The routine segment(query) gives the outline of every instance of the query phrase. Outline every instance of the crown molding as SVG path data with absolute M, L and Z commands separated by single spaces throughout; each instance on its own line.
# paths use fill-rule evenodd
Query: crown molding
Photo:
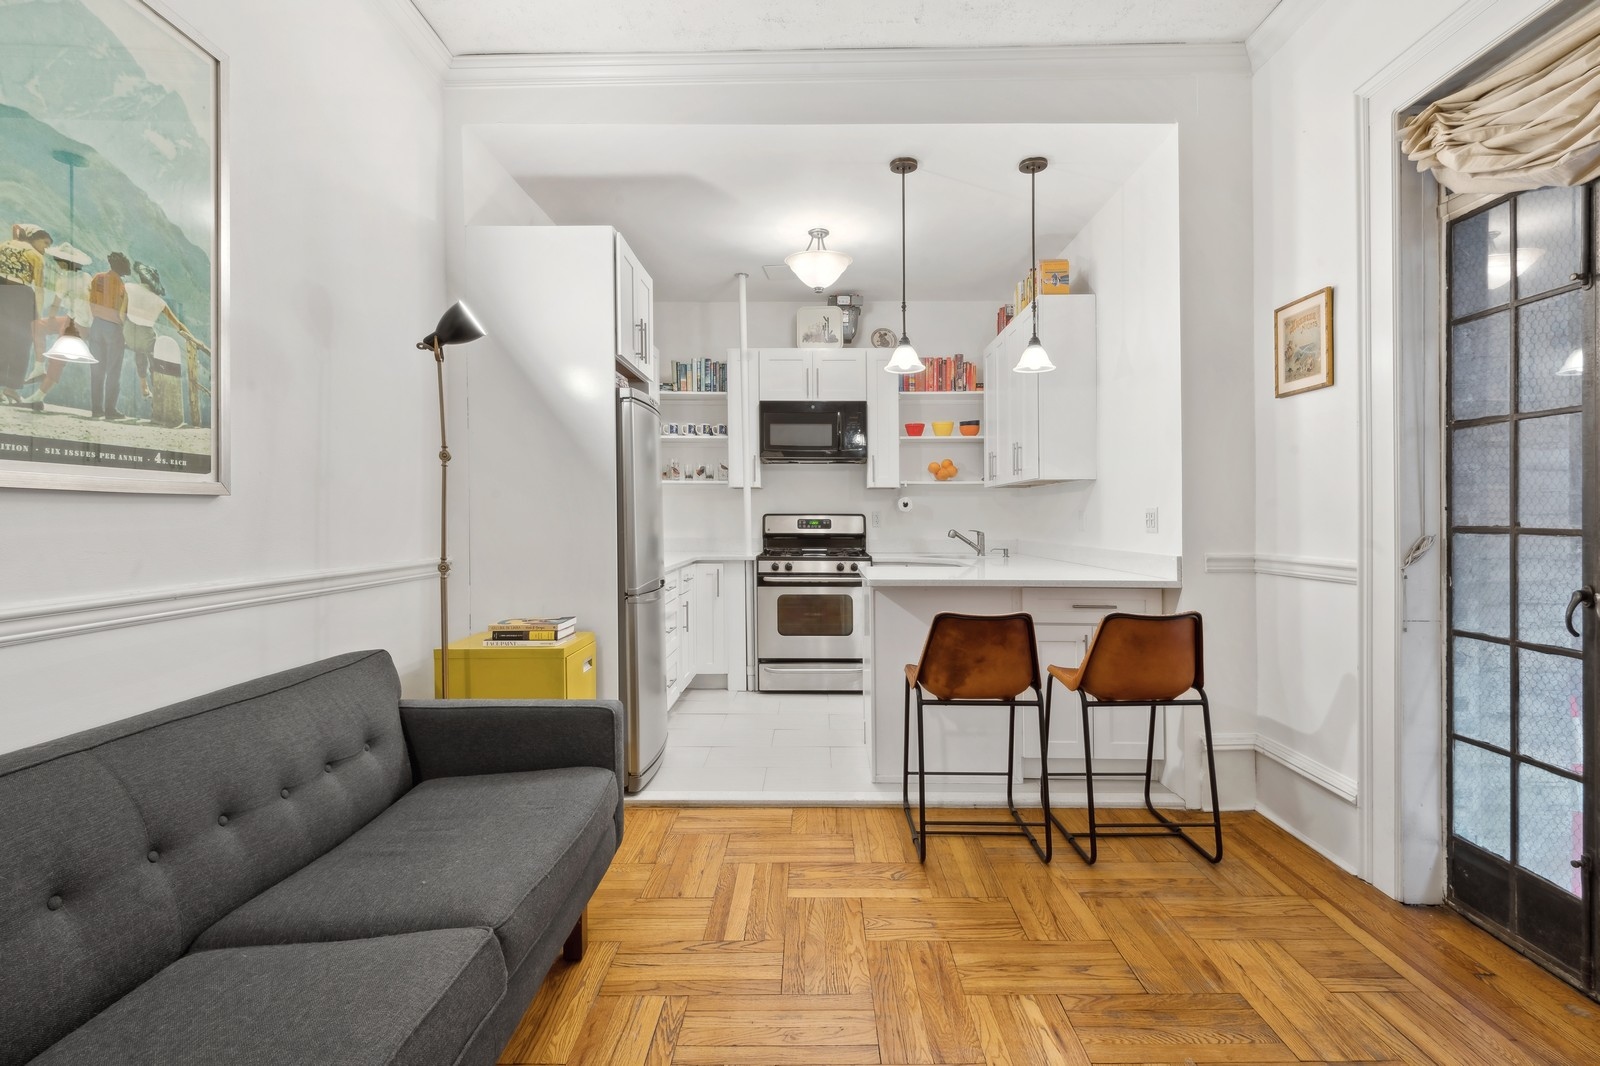
M 451 87 L 570 87 L 711 84 L 925 81 L 1066 79 L 1177 76 L 1211 73 L 1250 74 L 1249 59 L 1242 44 L 1173 44 L 1161 45 L 1043 46 L 918 49 L 840 49 L 707 53 L 499 54 L 455 56 L 445 77 Z
M 430 69 L 442 77 L 449 71 L 453 57 L 451 52 L 437 32 L 411 0 L 370 0 L 401 33 L 415 55 Z
M 1289 40 L 1322 5 L 1325 0 L 1279 0 L 1279 2 L 1261 23 L 1247 38 L 1244 44 L 1252 72 L 1257 71 L 1286 44 Z

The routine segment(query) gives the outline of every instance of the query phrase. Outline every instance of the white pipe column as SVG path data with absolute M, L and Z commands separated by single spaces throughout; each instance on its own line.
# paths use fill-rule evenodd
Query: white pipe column
M 736 399 L 741 405 L 741 414 L 751 411 L 749 399 L 748 324 L 747 291 L 748 273 L 741 272 L 737 274 L 739 296 L 739 348 L 741 395 Z M 743 494 L 746 551 L 752 552 L 756 550 L 754 538 L 752 484 L 755 473 L 753 456 L 757 449 L 751 445 L 759 438 L 751 435 L 759 433 L 759 424 L 751 426 L 746 435 L 747 455 L 739 459 L 750 464 L 744 477 Z

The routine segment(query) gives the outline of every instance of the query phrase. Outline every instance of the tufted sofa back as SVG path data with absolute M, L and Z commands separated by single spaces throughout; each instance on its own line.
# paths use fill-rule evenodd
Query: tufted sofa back
M 398 716 L 399 683 L 392 661 L 384 651 L 367 651 L 326 659 L 0 758 L 0 1065 L 25 1062 L 185 952 L 197 935 L 224 915 L 329 850 L 386 808 L 411 786 L 411 771 Z

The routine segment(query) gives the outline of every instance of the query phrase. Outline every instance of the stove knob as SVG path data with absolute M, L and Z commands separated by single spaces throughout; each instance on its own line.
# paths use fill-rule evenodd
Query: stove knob
M 859 571 L 859 563 L 850 563 L 850 571 Z
M 836 570 L 841 572 L 845 570 L 845 565 L 842 561 L 836 564 Z
M 793 567 L 792 563 L 784 563 L 784 571 L 792 571 Z
M 775 562 L 770 565 L 770 569 L 775 572 L 779 569 L 779 564 Z

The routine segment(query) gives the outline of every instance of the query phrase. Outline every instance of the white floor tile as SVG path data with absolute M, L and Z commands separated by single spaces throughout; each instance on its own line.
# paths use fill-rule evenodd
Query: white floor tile
M 705 764 L 706 768 L 719 767 L 781 767 L 826 770 L 831 767 L 830 749 L 824 746 L 791 748 L 767 746 L 763 747 L 710 747 Z
M 681 723 L 669 725 L 669 738 L 676 731 L 685 743 L 696 746 L 713 747 L 758 747 L 769 748 L 774 746 L 774 729 L 769 726 L 754 724 L 744 720 L 701 725 L 694 717 Z
M 831 728 L 864 728 L 866 718 L 864 710 L 860 712 L 832 712 L 828 714 L 828 723 Z
M 863 767 L 860 771 L 829 768 L 816 769 L 788 766 L 772 766 L 767 771 L 764 791 L 771 793 L 783 792 L 803 796 L 861 791 L 875 791 Z
M 807 746 L 846 747 L 854 745 L 864 751 L 865 736 L 863 723 L 856 723 L 853 727 L 840 729 L 823 726 L 799 729 L 778 729 L 773 731 L 771 742 L 775 747 L 800 747 Z
M 674 746 L 670 744 L 663 755 L 663 768 L 678 768 L 687 769 L 704 767 L 710 748 L 705 746 L 681 745 Z
M 830 747 L 830 767 L 835 770 L 842 770 L 860 774 L 863 780 L 870 780 L 870 769 L 867 761 L 865 748 L 861 746 L 847 747 Z
M 766 772 L 764 767 L 720 767 L 714 774 L 701 767 L 674 767 L 665 765 L 639 796 L 653 800 L 666 798 L 666 794 L 679 792 L 694 793 L 763 792 Z

